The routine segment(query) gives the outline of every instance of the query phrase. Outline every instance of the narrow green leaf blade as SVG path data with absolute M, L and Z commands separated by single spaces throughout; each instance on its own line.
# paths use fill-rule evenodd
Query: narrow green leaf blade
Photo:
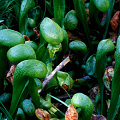
M 108 120 L 113 120 L 115 112 L 117 105 L 118 100 L 120 95 L 120 80 L 119 82 L 120 78 L 120 35 L 117 40 L 116 53 L 115 51 L 116 54 L 115 61 L 114 76 L 112 81 L 111 98 L 110 107 L 108 113 Z

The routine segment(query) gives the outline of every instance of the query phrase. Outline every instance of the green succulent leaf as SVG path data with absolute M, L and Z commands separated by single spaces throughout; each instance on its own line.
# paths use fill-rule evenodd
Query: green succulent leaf
M 7 56 L 10 61 L 13 62 L 17 63 L 27 59 L 36 59 L 36 55 L 35 52 L 32 47 L 26 44 L 21 44 L 17 45 L 9 49 L 7 53 Z
M 82 93 L 77 93 L 75 94 L 74 94 L 71 100 L 71 104 L 75 106 L 76 107 L 80 108 L 79 119 L 82 120 L 90 120 L 93 112 L 93 104 L 90 98 L 84 94 Z
M 68 90 L 70 90 L 73 86 L 73 80 L 68 73 L 60 71 L 57 71 L 57 78 L 60 86 L 62 87 L 63 85 L 67 85 L 68 86 Z
M 22 0 L 20 8 L 20 12 L 19 23 L 19 30 L 24 36 L 26 33 L 26 25 L 28 18 L 28 11 L 34 7 L 35 5 L 35 1 L 33 0 Z
M 109 0 L 92 0 L 98 10 L 102 12 L 107 12 L 110 6 Z
M 35 114 L 35 107 L 33 103 L 28 99 L 25 99 L 22 103 L 21 105 L 23 110 L 27 115 L 32 116 Z
M 64 20 L 65 6 L 65 0 L 53 0 L 53 5 L 54 15 L 55 21 L 59 26 L 63 28 Z
M 103 27 L 104 25 L 103 23 L 102 25 L 100 18 L 98 16 L 99 11 L 103 12 L 107 12 L 110 6 L 109 0 L 90 0 L 89 10 L 89 14 L 90 20 L 95 27 L 97 26 L 98 27 Z
M 59 25 L 49 18 L 47 17 L 45 18 L 44 18 L 40 25 L 40 32 L 42 35 L 42 36 L 46 42 L 47 41 L 49 43 L 56 45 L 60 44 L 63 40 L 64 39 L 64 35 L 63 30 Z
M 113 51 L 115 46 L 114 45 L 112 41 L 110 40 L 112 39 L 104 39 L 106 40 L 101 40 L 98 45 L 97 49 L 96 58 L 96 73 L 97 77 L 100 90 L 101 102 L 101 113 L 102 115 L 103 111 L 105 112 L 106 110 L 103 110 L 103 99 L 104 101 L 103 97 L 104 89 L 103 76 L 105 71 L 106 65 L 106 55 L 108 52 L 112 52 Z
M 95 109 L 98 115 L 99 114 L 100 114 L 101 111 L 100 110 L 101 106 L 100 108 L 101 102 L 100 97 L 100 93 L 98 93 L 95 97 Z
M 40 96 L 38 92 L 38 88 L 34 79 L 33 78 L 29 78 L 28 90 L 34 104 L 36 108 L 39 108 L 40 104 L 39 100 L 40 102 Z
M 90 33 L 87 20 L 87 15 L 85 9 L 85 5 L 83 0 L 73 0 L 74 5 L 76 13 L 76 14 L 80 22 L 82 23 L 86 37 L 87 40 L 85 41 L 86 45 L 90 48 L 91 51 L 93 51 L 92 45 L 91 44 Z
M 17 65 L 17 66 L 14 73 L 13 82 L 13 91 L 11 104 L 10 109 L 9 111 L 12 116 L 14 116 L 17 111 L 16 111 L 18 107 L 18 105 L 21 103 L 19 103 L 22 98 L 22 94 L 25 92 L 23 90 L 25 89 L 25 85 L 30 82 L 29 81 L 29 80 L 33 80 L 34 83 L 34 79 L 31 78 L 43 78 L 45 77 L 47 73 L 47 69 L 46 65 L 42 62 L 37 60 L 25 60 L 21 62 Z M 34 86 L 36 85 L 32 86 L 36 89 L 32 91 L 30 91 L 32 95 L 32 97 L 35 95 L 33 95 L 35 92 L 37 87 Z M 29 83 L 32 84 L 32 81 Z M 40 103 L 35 103 L 38 104 Z M 37 104 L 36 106 L 38 106 Z M 37 93 L 38 95 L 38 92 Z
M 75 10 L 70 10 L 65 16 L 64 24 L 65 28 L 66 29 L 70 30 L 74 30 L 77 26 L 78 25 L 78 21 Z
M 33 41 L 25 41 L 25 45 L 26 44 L 30 46 L 35 50 L 33 51 L 37 51 L 38 47 L 38 45 Z
M 115 110 L 117 106 L 117 102 L 118 104 L 120 100 L 119 101 L 120 97 L 119 98 L 120 94 L 120 81 L 119 83 L 120 75 L 120 35 L 117 40 L 116 50 L 115 54 L 116 54 L 115 60 L 114 75 L 113 79 L 112 80 L 111 97 L 110 107 L 108 112 L 108 116 L 107 119 L 112 120 L 113 120 L 115 115 L 114 114 Z
M 108 10 L 106 21 L 105 30 L 103 37 L 103 39 L 105 39 L 108 31 L 109 24 L 111 19 L 111 14 L 112 16 L 113 9 L 115 2 L 115 0 L 109 0 L 110 6 Z
M 86 73 L 91 76 L 95 76 L 93 77 L 97 76 L 95 74 L 95 68 L 96 60 L 95 55 L 91 55 L 87 60 L 86 62 L 85 69 Z

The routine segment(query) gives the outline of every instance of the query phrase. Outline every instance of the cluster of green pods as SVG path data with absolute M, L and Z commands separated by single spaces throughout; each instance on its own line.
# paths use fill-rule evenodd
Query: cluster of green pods
M 70 50 L 75 51 L 78 55 L 80 51 L 82 53 L 80 54 L 85 54 L 87 50 L 87 46 L 82 42 L 77 40 L 68 44 L 68 37 L 67 32 L 56 23 L 49 18 L 46 17 L 41 23 L 40 26 L 41 38 L 41 42 L 39 48 L 34 42 L 26 41 L 25 40 L 22 34 L 14 30 L 8 29 L 1 30 L 0 33 L 3 37 L 0 38 L 2 58 L 5 58 L 2 60 L 1 58 L 1 63 L 5 64 L 1 66 L 2 70 L 6 67 L 5 66 L 8 60 L 12 62 L 13 63 L 17 64 L 17 66 L 14 73 L 13 80 L 13 89 L 11 101 L 11 105 L 9 111 L 10 115 L 14 118 L 19 117 L 19 116 L 23 119 L 25 119 L 25 113 L 29 116 L 33 116 L 35 113 L 35 108 L 49 109 L 53 106 L 51 102 L 43 99 L 42 98 L 38 93 L 38 88 L 39 90 L 42 86 L 39 79 L 37 78 L 44 78 L 52 72 L 52 67 L 51 65 L 52 59 L 48 51 L 49 47 L 47 46 L 51 46 L 53 50 L 54 49 L 58 49 L 56 52 L 60 50 L 57 47 L 61 44 L 62 48 L 58 55 L 61 56 L 65 53 L 68 48 L 68 46 Z M 68 92 L 73 86 L 73 80 L 68 73 L 59 71 L 57 73 L 57 78 L 60 86 L 63 86 L 64 84 L 68 85 Z M 33 104 L 31 101 L 27 99 L 25 99 L 28 94 L 31 96 Z M 1 76 L 1 80 L 0 82 L 3 83 L 4 79 L 2 75 Z M 47 55 L 43 56 L 42 51 L 47 53 Z M 48 29 L 50 28 L 54 30 L 52 32 Z M 8 99 L 7 96 L 6 99 Z
M 87 15 L 85 9 L 85 5 L 83 0 L 73 0 L 73 4 L 75 9 L 68 11 L 65 16 L 65 0 L 53 0 L 54 21 L 48 17 L 44 17 L 40 23 L 39 29 L 40 31 L 40 40 L 39 45 L 32 41 L 25 41 L 23 35 L 32 36 L 33 34 L 33 28 L 37 27 L 36 20 L 28 17 L 29 10 L 35 7 L 35 0 L 22 0 L 20 9 L 19 24 L 19 32 L 10 29 L 6 29 L 0 30 L 0 62 L 3 64 L 0 64 L 0 93 L 4 92 L 3 91 L 4 85 L 4 79 L 6 70 L 10 62 L 17 64 L 14 74 L 13 78 L 12 95 L 8 93 L 5 93 L 0 96 L 0 102 L 5 103 L 11 99 L 11 104 L 9 110 L 10 115 L 15 119 L 19 118 L 19 117 L 23 120 L 25 120 L 27 116 L 31 117 L 36 115 L 37 119 L 41 119 L 35 110 L 41 108 L 42 110 L 46 110 L 53 115 L 59 111 L 59 118 L 64 119 L 65 114 L 61 112 L 51 103 L 51 99 L 44 98 L 38 93 L 38 89 L 42 89 L 42 84 L 40 80 L 41 79 L 45 80 L 48 76 L 53 70 L 53 62 L 55 66 L 62 61 L 65 54 L 67 50 L 74 54 L 72 61 L 73 66 L 76 68 L 81 68 L 82 63 L 80 63 L 83 59 L 89 49 L 91 53 L 93 53 L 93 49 L 90 36 L 90 32 L 87 19 Z M 113 52 L 115 47 L 111 40 L 112 39 L 105 39 L 100 41 L 98 45 L 96 54 L 91 55 L 86 62 L 85 69 L 86 73 L 90 76 L 97 78 L 100 90 L 100 94 L 97 95 L 95 101 L 95 107 L 98 114 L 106 115 L 106 104 L 104 83 L 103 78 L 106 66 L 106 56 L 109 52 Z M 119 76 L 119 44 L 120 38 L 118 38 L 117 43 L 116 55 L 115 60 L 115 71 L 113 76 L 111 93 L 111 102 L 110 107 L 108 111 L 108 120 L 112 120 L 116 113 L 118 107 L 119 109 L 119 91 L 120 83 L 118 82 Z M 90 120 L 93 113 L 93 104 L 89 97 L 82 93 L 75 93 L 69 103 L 71 104 L 78 110 L 79 118 L 81 120 Z M 95 26 L 103 27 L 101 26 L 105 25 L 101 23 L 98 17 L 98 12 L 107 12 L 110 7 L 110 2 L 107 0 L 90 0 L 89 7 L 89 16 L 92 25 L 94 22 Z M 58 71 L 57 72 L 47 86 L 43 89 L 43 93 L 50 91 L 58 85 L 63 88 L 65 84 L 67 86 L 66 90 L 69 91 L 74 87 L 74 82 L 75 82 L 68 72 Z M 86 38 L 84 42 L 79 40 L 69 41 L 67 30 L 71 31 L 77 28 L 77 27 L 81 22 L 84 29 L 85 36 Z M 86 81 L 83 79 L 77 79 L 79 84 Z M 79 70 L 75 70 L 75 73 L 79 73 Z M 28 94 L 32 98 L 27 99 Z

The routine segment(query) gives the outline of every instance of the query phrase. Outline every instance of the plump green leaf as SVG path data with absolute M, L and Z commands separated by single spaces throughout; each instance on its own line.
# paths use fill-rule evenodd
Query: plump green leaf
M 62 87 L 63 85 L 67 85 L 68 88 L 66 89 L 69 90 L 73 87 L 73 80 L 68 73 L 60 71 L 57 71 L 57 78 L 60 86 Z
M 87 60 L 86 62 L 85 69 L 86 73 L 91 76 L 96 76 L 95 73 L 95 68 L 96 60 L 95 55 L 91 55 Z

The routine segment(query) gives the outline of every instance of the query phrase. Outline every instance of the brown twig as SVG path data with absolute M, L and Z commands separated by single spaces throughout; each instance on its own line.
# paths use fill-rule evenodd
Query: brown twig
M 70 57 L 69 56 L 67 57 L 54 69 L 48 77 L 47 76 L 45 80 L 44 80 L 42 88 L 38 90 L 38 93 L 40 93 L 50 81 L 53 77 L 57 71 L 58 71 L 62 68 L 68 63 L 70 62 Z

